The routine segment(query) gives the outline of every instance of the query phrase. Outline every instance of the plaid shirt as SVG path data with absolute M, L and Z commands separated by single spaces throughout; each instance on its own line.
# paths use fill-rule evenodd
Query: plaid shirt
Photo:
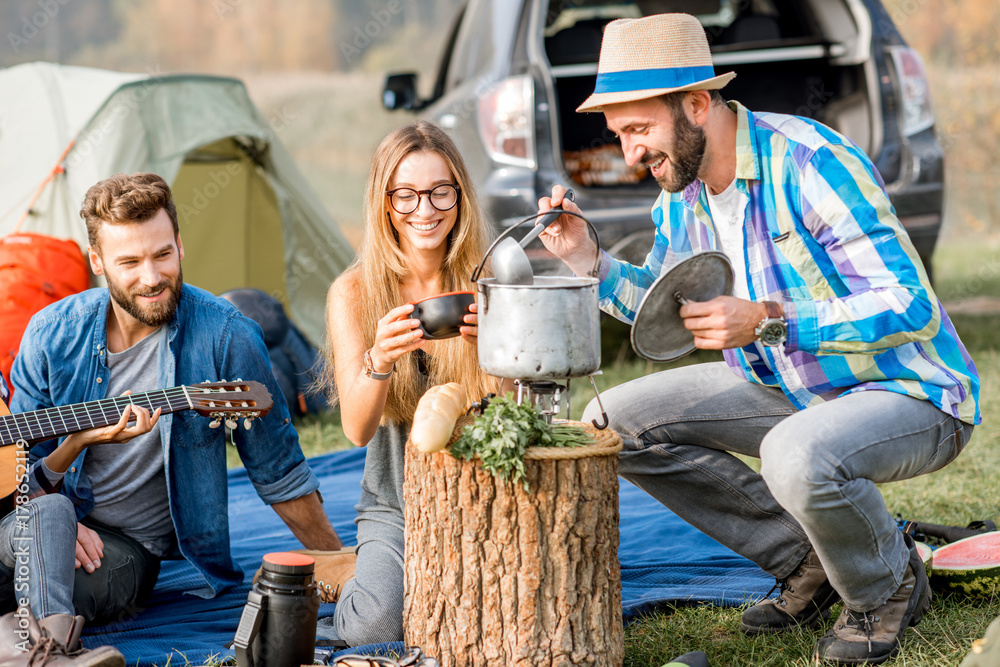
M 894 212 L 880 176 L 866 155 L 847 138 L 810 119 L 770 113 L 752 113 L 737 103 L 730 103 L 738 118 L 736 145 L 736 184 L 746 209 L 744 251 L 751 300 L 782 302 L 789 334 L 784 346 L 765 348 L 759 342 L 723 353 L 730 368 L 750 382 L 779 386 L 799 410 L 853 391 L 887 390 L 930 401 L 946 413 L 968 423 L 980 423 L 977 370 L 930 285 L 922 263 Z M 641 268 L 605 256 L 601 269 L 600 307 L 617 318 L 631 322 L 649 286 L 677 262 L 700 252 L 721 251 L 702 182 L 697 180 L 680 193 L 662 192 L 651 211 L 656 230 L 654 246 Z

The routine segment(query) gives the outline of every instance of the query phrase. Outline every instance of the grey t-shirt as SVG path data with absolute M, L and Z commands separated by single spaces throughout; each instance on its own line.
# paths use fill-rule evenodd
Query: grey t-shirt
M 137 437 L 124 444 L 91 445 L 84 460 L 84 470 L 92 483 L 95 505 L 90 514 L 92 518 L 122 531 L 140 543 L 156 556 L 163 557 L 171 550 L 175 540 L 175 533 L 170 513 L 159 424 L 148 433 Z M 118 396 L 130 388 L 134 394 L 157 389 L 157 361 L 162 331 L 162 327 L 122 353 L 108 353 L 107 365 L 111 370 L 107 397 Z

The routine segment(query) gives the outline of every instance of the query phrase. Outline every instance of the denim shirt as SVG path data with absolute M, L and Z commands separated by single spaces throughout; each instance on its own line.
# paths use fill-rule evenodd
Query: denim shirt
M 264 384 L 274 400 L 270 413 L 254 421 L 249 431 L 239 426 L 234 433 L 235 442 L 249 477 L 261 499 L 268 505 L 305 496 L 318 489 L 318 481 L 304 459 L 285 401 L 274 378 L 260 327 L 227 302 L 201 289 L 184 284 L 174 318 L 155 335 L 163 336 L 156 372 L 160 388 L 224 380 L 254 380 Z M 194 565 L 208 585 L 190 593 L 207 598 L 243 581 L 243 574 L 230 555 L 225 428 L 209 428 L 210 421 L 193 410 L 161 415 L 158 425 L 163 446 L 169 505 L 181 555 Z M 110 300 L 108 290 L 99 287 L 66 298 L 43 309 L 30 320 L 12 369 L 12 383 L 16 388 L 11 407 L 15 413 L 105 398 L 110 373 L 107 363 L 107 322 Z M 73 501 L 79 519 L 94 509 L 92 486 L 82 468 L 86 449 L 66 471 L 60 491 Z M 51 440 L 34 445 L 29 456 L 33 464 L 53 451 L 58 442 Z M 127 443 L 121 449 L 127 455 Z

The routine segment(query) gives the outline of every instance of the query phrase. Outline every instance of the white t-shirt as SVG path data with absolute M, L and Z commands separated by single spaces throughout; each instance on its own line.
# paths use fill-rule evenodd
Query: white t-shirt
M 734 285 L 733 296 L 750 301 L 747 271 L 744 252 L 745 240 L 744 228 L 746 205 L 746 197 L 738 190 L 735 179 L 723 192 L 713 196 L 706 188 L 711 216 L 715 225 L 717 238 L 722 251 L 730 260 L 734 273 Z

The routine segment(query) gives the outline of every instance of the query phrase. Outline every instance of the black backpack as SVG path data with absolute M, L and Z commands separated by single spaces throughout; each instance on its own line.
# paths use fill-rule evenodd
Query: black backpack
M 316 381 L 324 372 L 325 362 L 320 354 L 288 318 L 281 303 L 261 290 L 253 289 L 231 290 L 221 295 L 238 309 L 242 314 L 256 322 L 262 328 L 274 375 L 287 402 L 290 414 L 298 416 L 330 410 L 330 401 L 320 392 L 315 390 Z

